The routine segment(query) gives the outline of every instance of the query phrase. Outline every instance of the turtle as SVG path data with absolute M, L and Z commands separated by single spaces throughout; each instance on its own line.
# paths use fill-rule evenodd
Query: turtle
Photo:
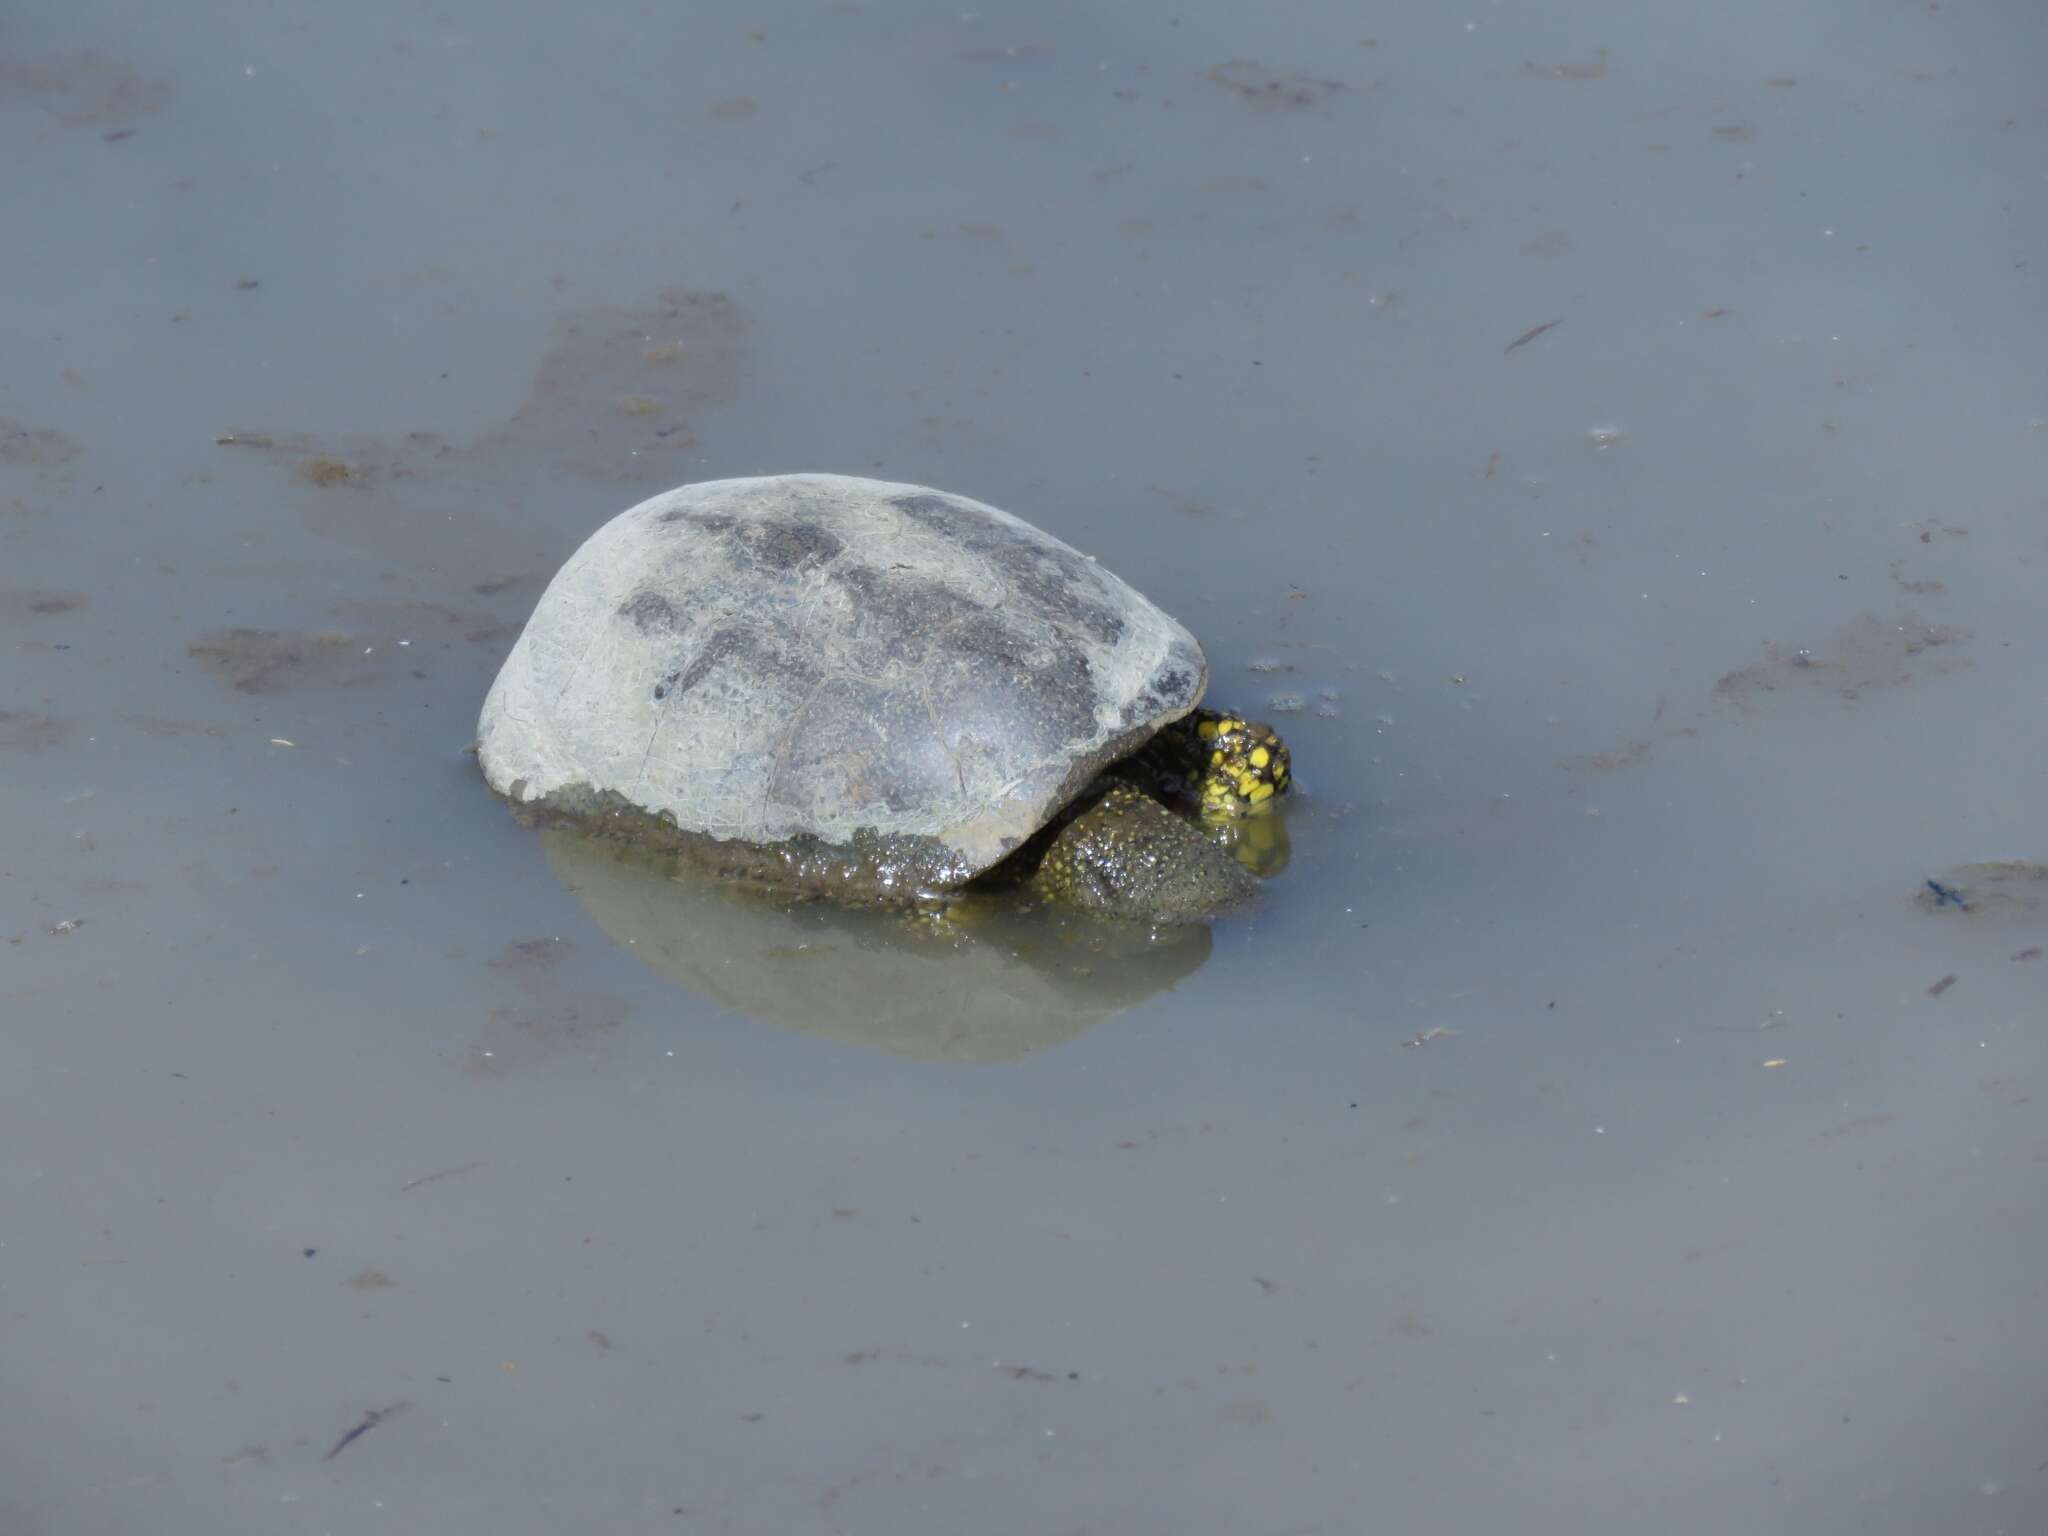
M 1288 749 L 1272 729 L 1238 714 L 1200 708 L 1208 677 L 1202 648 L 1183 626 L 1091 558 L 1009 512 L 927 486 L 829 474 L 783 474 L 685 484 L 622 512 L 591 535 L 547 585 L 481 709 L 476 754 L 487 784 L 525 817 L 673 851 L 718 874 L 854 903 L 929 904 L 972 884 L 1024 891 L 1110 916 L 1164 924 L 1203 921 L 1243 902 L 1255 888 L 1257 838 L 1242 837 L 1290 786 Z

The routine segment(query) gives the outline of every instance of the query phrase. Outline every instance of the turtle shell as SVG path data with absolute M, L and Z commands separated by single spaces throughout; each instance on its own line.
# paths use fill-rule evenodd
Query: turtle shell
M 656 496 L 606 523 L 571 557 L 547 588 L 487 696 L 479 726 L 478 758 L 490 787 L 536 816 L 677 847 L 734 871 L 857 898 L 949 889 L 988 869 L 1046 824 L 1104 765 L 1124 756 L 1201 700 L 1207 672 L 1200 646 L 1180 624 L 1091 559 L 1007 512 L 930 488 L 831 475 L 790 475 L 701 482 Z

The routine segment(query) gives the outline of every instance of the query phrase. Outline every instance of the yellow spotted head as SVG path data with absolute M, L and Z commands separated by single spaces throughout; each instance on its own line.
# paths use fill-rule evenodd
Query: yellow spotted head
M 1204 818 L 1232 818 L 1261 810 L 1290 785 L 1290 768 L 1287 748 L 1271 727 L 1233 715 L 1203 710 L 1191 716 L 1200 754 L 1199 801 Z

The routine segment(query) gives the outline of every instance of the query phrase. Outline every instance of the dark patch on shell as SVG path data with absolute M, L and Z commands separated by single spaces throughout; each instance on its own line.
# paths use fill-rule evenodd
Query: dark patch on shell
M 739 535 L 747 553 L 758 565 L 777 572 L 793 572 L 823 564 L 837 557 L 843 548 L 842 540 L 813 522 L 767 520 L 749 525 Z
M 1128 728 L 1156 718 L 1167 709 L 1178 707 L 1179 701 L 1199 692 L 1199 680 L 1192 673 L 1176 668 L 1169 668 L 1161 671 L 1136 695 L 1125 703 L 1120 713 L 1120 721 Z
M 1100 643 L 1111 644 L 1123 633 L 1124 621 L 1115 608 L 1094 593 L 1101 581 L 1093 563 L 1062 545 L 1019 542 L 1006 526 L 979 518 L 952 499 L 932 492 L 892 498 L 891 504 L 911 520 L 936 531 L 995 566 L 1025 594 L 1048 611 L 1066 613 Z
M 840 537 L 814 522 L 797 519 L 760 518 L 743 520 L 729 514 L 688 509 L 673 509 L 658 518 L 663 525 L 680 523 L 727 540 L 732 559 L 741 567 L 783 573 L 818 567 L 837 558 L 844 548 Z
M 684 627 L 684 622 L 672 603 L 658 592 L 643 590 L 636 593 L 618 608 L 619 616 L 628 620 L 643 634 L 658 632 L 675 633 Z
M 679 672 L 668 674 L 674 685 L 666 690 L 669 696 L 679 698 L 690 693 L 718 664 L 735 657 L 744 657 L 751 661 L 762 659 L 763 652 L 744 632 L 730 628 L 721 628 L 712 632 L 690 660 Z M 663 690 L 657 689 L 656 697 L 663 697 Z

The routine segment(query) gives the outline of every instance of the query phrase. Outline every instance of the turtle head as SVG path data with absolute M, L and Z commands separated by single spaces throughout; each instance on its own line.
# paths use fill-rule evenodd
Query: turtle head
M 1264 810 L 1273 798 L 1287 789 L 1291 780 L 1288 748 L 1270 726 L 1225 713 L 1198 710 L 1194 728 L 1202 759 L 1198 789 L 1201 814 L 1206 820 L 1226 820 Z

